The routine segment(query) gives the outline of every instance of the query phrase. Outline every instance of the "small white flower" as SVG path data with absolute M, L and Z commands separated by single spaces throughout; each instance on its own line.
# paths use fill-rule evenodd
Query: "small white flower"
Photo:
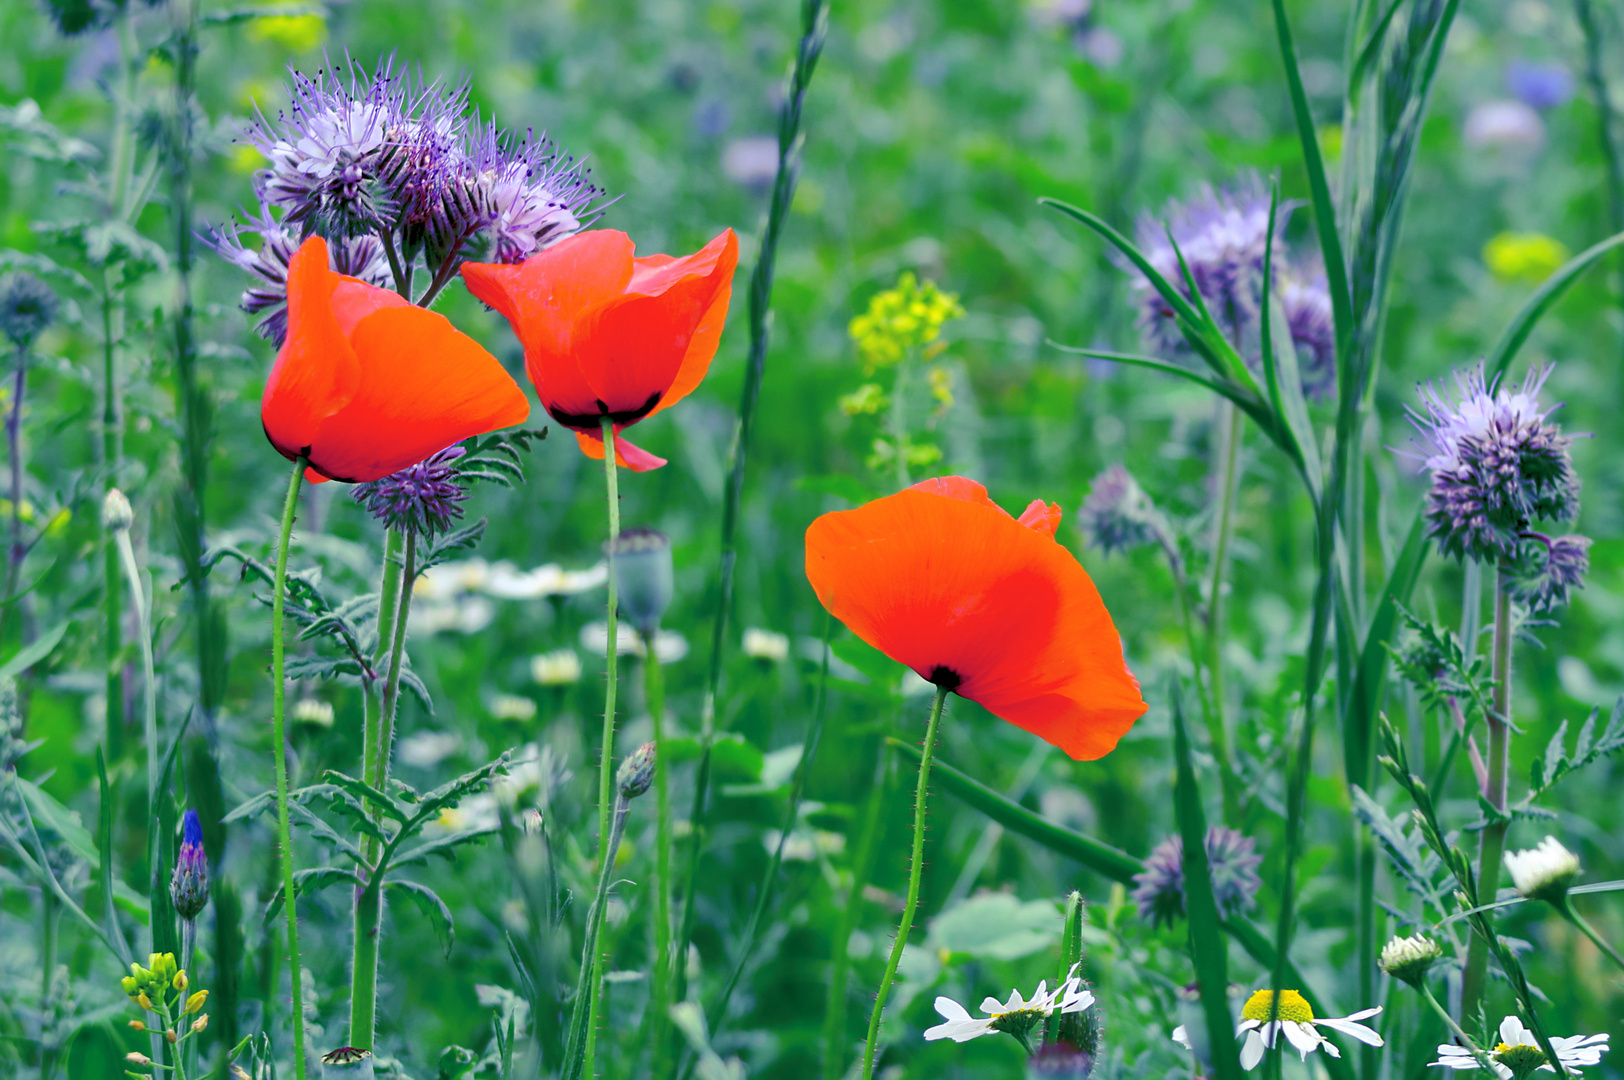
M 676 631 L 658 630 L 655 639 L 655 654 L 661 664 L 669 664 L 680 660 L 687 655 L 689 648 L 686 638 Z M 607 655 L 607 624 L 600 622 L 583 625 L 579 638 L 582 648 L 595 655 Z M 646 652 L 641 636 L 623 623 L 618 630 L 616 645 L 617 655 L 645 656 Z
M 457 751 L 461 741 L 457 735 L 443 732 L 425 731 L 411 735 L 400 742 L 397 755 L 402 763 L 422 768 L 432 768 Z
M 1236 1029 L 1237 1038 L 1244 1039 L 1240 1054 L 1240 1063 L 1245 1070 L 1253 1069 L 1282 1034 L 1304 1061 L 1311 1051 L 1322 1049 L 1332 1057 L 1341 1057 L 1340 1050 L 1318 1030 L 1324 1027 L 1373 1046 L 1384 1046 L 1383 1038 L 1373 1029 L 1358 1022 L 1381 1013 L 1381 1007 L 1366 1009 L 1344 1018 L 1316 1018 L 1306 999 L 1296 990 L 1282 990 L 1278 1020 L 1269 1021 L 1274 992 L 1260 989 L 1250 997 L 1242 1008 L 1242 1019 Z M 1191 1045 L 1186 1027 L 1181 1025 L 1172 1032 L 1172 1039 L 1188 1049 Z
M 1050 991 L 1046 981 L 1041 982 L 1031 999 L 1024 999 L 1018 990 L 1012 989 L 1009 1001 L 1000 1003 L 995 997 L 986 997 L 979 1007 L 988 1017 L 976 1018 L 953 999 L 943 996 L 936 998 L 935 1008 L 946 1022 L 925 1030 L 925 1041 L 949 1039 L 959 1043 L 1004 1030 L 1021 1038 L 1039 1021 L 1052 1015 L 1057 1009 L 1064 1014 L 1084 1011 L 1096 1001 L 1091 991 L 1083 988 L 1077 972 L 1080 965 L 1074 965 L 1065 981 Z
M 1547 835 L 1535 849 L 1505 853 L 1504 861 L 1516 890 L 1521 896 L 1539 899 L 1558 898 L 1565 893 L 1581 868 L 1578 856 L 1567 849 L 1554 837 Z
M 1441 957 L 1442 951 L 1438 943 L 1422 935 L 1415 935 L 1410 937 L 1396 936 L 1387 943 L 1381 951 L 1378 962 L 1379 968 L 1397 978 L 1415 985 L 1425 977 L 1426 973 Z
M 293 719 L 298 722 L 306 723 L 321 727 L 332 727 L 335 721 L 335 711 L 332 703 L 313 698 L 302 698 L 295 703 L 293 710 Z
M 490 703 L 490 712 L 494 719 L 524 722 L 533 719 L 537 712 L 537 706 L 534 700 L 524 697 L 505 693 L 496 695 Z
M 1515 1076 L 1535 1071 L 1556 1072 L 1538 1046 L 1535 1037 L 1515 1015 L 1507 1015 L 1499 1027 L 1500 1042 L 1489 1053 L 1494 1071 L 1501 1080 L 1511 1080 Z M 1577 1072 L 1579 1067 L 1599 1065 L 1601 1054 L 1608 1049 L 1609 1035 L 1604 1034 L 1550 1038 L 1551 1045 L 1565 1071 Z M 1442 1043 L 1438 1047 L 1439 1059 L 1429 1065 L 1457 1070 L 1479 1069 L 1480 1061 L 1467 1048 Z
M 784 662 L 789 656 L 789 640 L 787 636 L 768 630 L 752 627 L 744 631 L 742 641 L 742 651 L 748 657 L 775 662 Z
M 531 663 L 531 673 L 533 681 L 540 685 L 549 686 L 556 686 L 573 684 L 581 678 L 582 668 L 580 659 L 573 649 L 563 649 L 533 656 Z

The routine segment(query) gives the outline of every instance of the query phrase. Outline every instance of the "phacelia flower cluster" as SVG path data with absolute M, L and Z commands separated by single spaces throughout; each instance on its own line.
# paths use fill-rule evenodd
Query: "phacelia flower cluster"
M 17 272 L 0 279 L 0 331 L 17 349 L 26 349 L 56 318 L 58 303 L 56 295 L 51 288 L 38 278 L 25 272 Z
M 1257 369 L 1261 367 L 1261 322 L 1265 256 L 1270 247 L 1269 220 L 1271 196 L 1254 174 L 1227 189 L 1204 185 L 1193 200 L 1171 202 L 1160 216 L 1142 215 L 1137 230 L 1139 247 L 1156 271 L 1187 299 L 1192 299 L 1183 267 L 1187 267 L 1204 304 L 1237 352 Z M 1323 271 L 1308 259 L 1293 259 L 1283 238 L 1290 208 L 1284 205 L 1276 215 L 1271 261 L 1276 296 L 1290 330 L 1305 394 L 1327 396 L 1335 386 L 1335 344 L 1331 303 Z M 1137 274 L 1134 283 L 1140 309 L 1138 325 L 1152 350 L 1170 358 L 1188 357 L 1191 351 L 1171 307 L 1145 276 Z
M 1117 462 L 1095 477 L 1079 512 L 1081 531 L 1090 545 L 1107 554 L 1123 552 L 1162 538 L 1161 519 L 1151 499 L 1126 468 Z
M 419 259 L 427 274 L 420 299 L 432 298 L 463 261 L 518 262 L 589 225 L 601 190 L 589 182 L 584 166 L 544 137 L 506 132 L 471 111 L 466 88 L 427 83 L 398 71 L 388 59 L 370 74 L 357 67 L 291 74 L 289 106 L 273 120 L 262 113 L 245 131 L 245 139 L 265 156 L 268 166 L 255 175 L 258 211 L 217 231 L 210 241 L 227 259 L 261 279 L 242 297 L 245 311 L 266 314 L 260 333 L 279 345 L 285 335 L 286 268 L 294 250 L 311 234 L 327 238 L 334 271 L 409 293 Z M 244 236 L 258 237 L 257 245 L 245 245 Z
M 1416 455 L 1433 477 L 1426 504 L 1427 533 L 1446 555 L 1502 566 L 1513 571 L 1514 591 L 1536 609 L 1564 603 L 1570 589 L 1580 584 L 1588 563 L 1588 539 L 1576 536 L 1554 539 L 1532 530 L 1536 522 L 1573 520 L 1579 512 L 1579 484 L 1570 455 L 1570 442 L 1537 399 L 1551 369 L 1535 368 L 1517 388 L 1488 380 L 1482 366 L 1457 376 L 1454 396 L 1430 385 L 1422 391 L 1423 410 L 1410 412 L 1419 433 Z
M 1220 825 L 1209 827 L 1204 843 L 1215 900 L 1221 916 L 1227 919 L 1251 909 L 1262 883 L 1256 871 L 1263 857 L 1256 853 L 1254 841 L 1238 832 Z M 1175 833 L 1158 845 L 1145 860 L 1145 869 L 1133 877 L 1137 887 L 1132 894 L 1140 917 L 1155 924 L 1170 924 L 1186 914 L 1182 838 Z
M 463 514 L 461 504 L 469 495 L 458 481 L 459 473 L 456 463 L 466 452 L 462 445 L 455 445 L 433 455 L 421 462 L 374 481 L 357 484 L 352 489 L 353 496 L 374 518 L 393 530 L 431 536 L 444 531 Z

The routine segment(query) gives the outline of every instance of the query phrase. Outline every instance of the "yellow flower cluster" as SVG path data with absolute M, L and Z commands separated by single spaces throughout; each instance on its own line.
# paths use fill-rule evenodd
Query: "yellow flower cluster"
M 945 323 L 963 316 L 964 311 L 956 294 L 942 292 L 932 281 L 919 281 L 912 272 L 904 272 L 894 288 L 882 291 L 871 299 L 867 311 L 853 318 L 848 329 L 868 372 L 898 363 L 913 349 L 936 342 Z
M 1491 239 L 1484 246 L 1482 254 L 1484 263 L 1495 276 L 1503 281 L 1536 284 L 1544 281 L 1568 260 L 1569 253 L 1565 246 L 1553 238 L 1542 234 L 1502 232 Z
M 200 989 L 187 995 L 190 984 L 186 971 L 179 968 L 173 953 L 152 953 L 146 966 L 131 962 L 129 975 L 121 978 L 121 989 L 143 1012 L 155 1014 L 159 1026 L 154 1028 L 144 1019 L 131 1020 L 129 1026 L 133 1031 L 160 1033 L 171 1046 L 203 1031 L 208 1027 L 208 1014 L 198 1015 L 206 1003 L 209 991 Z M 152 1064 L 151 1060 L 142 1055 L 131 1054 L 126 1059 L 137 1064 Z

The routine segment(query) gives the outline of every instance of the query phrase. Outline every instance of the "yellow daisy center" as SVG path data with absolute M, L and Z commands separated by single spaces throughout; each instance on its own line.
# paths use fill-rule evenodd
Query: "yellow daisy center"
M 1278 1012 L 1278 1020 L 1312 1024 L 1314 1020 L 1312 1009 L 1304 997 L 1296 990 L 1282 990 Z M 1274 999 L 1273 990 L 1257 990 L 1246 1002 L 1242 1011 L 1242 1018 L 1262 1022 L 1269 1022 Z

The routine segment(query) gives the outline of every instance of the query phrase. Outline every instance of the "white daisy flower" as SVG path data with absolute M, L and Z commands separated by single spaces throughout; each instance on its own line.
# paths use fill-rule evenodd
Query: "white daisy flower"
M 1240 1063 L 1245 1070 L 1253 1069 L 1282 1034 L 1304 1061 L 1309 1052 L 1322 1049 L 1332 1057 L 1341 1057 L 1340 1050 L 1318 1030 L 1324 1027 L 1373 1046 L 1384 1046 L 1383 1038 L 1374 1030 L 1358 1021 L 1378 1015 L 1382 1007 L 1369 1008 L 1344 1018 L 1316 1018 L 1305 998 L 1296 990 L 1282 990 L 1278 1020 L 1269 1021 L 1274 992 L 1259 989 L 1243 1005 L 1241 1022 L 1237 1025 L 1236 1036 L 1244 1040 L 1240 1054 Z M 1188 1049 L 1192 1046 L 1186 1029 L 1182 1024 L 1172 1032 L 1172 1039 Z
M 1535 849 L 1506 853 L 1503 858 L 1517 893 L 1524 897 L 1549 900 L 1558 899 L 1565 893 L 1582 868 L 1578 856 L 1567 849 L 1555 838 L 1548 835 Z
M 1514 1014 L 1503 1018 L 1499 1031 L 1500 1041 L 1489 1053 L 1495 1073 L 1503 1080 L 1524 1077 L 1537 1071 L 1556 1072 L 1530 1030 Z M 1549 1040 L 1565 1072 L 1578 1072 L 1579 1067 L 1599 1065 L 1601 1054 L 1608 1049 L 1609 1035 L 1604 1033 L 1586 1036 L 1554 1037 Z M 1457 1070 L 1478 1069 L 1482 1065 L 1469 1049 L 1451 1044 L 1442 1044 L 1438 1046 L 1439 1059 L 1429 1065 Z
M 1032 1028 L 1058 1010 L 1063 1014 L 1082 1012 L 1096 1001 L 1092 992 L 1082 987 L 1082 981 L 1077 972 L 1080 965 L 1074 965 L 1065 981 L 1050 991 L 1046 981 L 1041 982 L 1032 998 L 1024 999 L 1018 990 L 1012 989 L 1009 1000 L 1002 1003 L 990 995 L 981 1003 L 981 1011 L 988 1014 L 985 1018 L 975 1018 L 959 1003 L 945 996 L 936 998 L 935 1007 L 945 1022 L 925 1031 L 924 1040 L 935 1041 L 946 1038 L 962 1043 L 981 1036 L 999 1032 L 1009 1033 L 1024 1043 Z

